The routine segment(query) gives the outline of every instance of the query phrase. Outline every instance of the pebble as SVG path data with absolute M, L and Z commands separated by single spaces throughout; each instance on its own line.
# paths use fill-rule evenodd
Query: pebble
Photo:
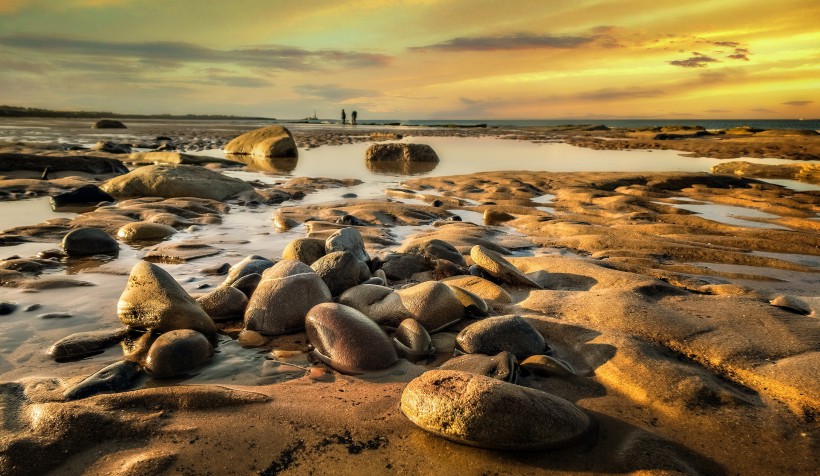
M 67 318 L 69 318 L 73 316 L 70 312 L 51 312 L 47 313 L 39 314 L 38 317 L 44 319 Z
M 225 281 L 221 284 L 224 286 L 230 286 L 239 279 L 250 274 L 261 274 L 267 269 L 273 266 L 274 262 L 261 256 L 256 255 L 252 255 L 246 257 L 238 263 L 229 268 Z
M 426 330 L 417 320 L 410 318 L 401 322 L 396 331 L 394 341 L 397 349 L 400 355 L 412 361 L 419 360 L 431 356 L 435 351 L 430 335 Z
M 293 259 L 301 261 L 309 266 L 325 255 L 325 241 L 312 238 L 301 238 L 289 242 L 282 253 L 282 259 Z
M 5 301 L 1 301 L 3 302 L 0 302 L 0 315 L 6 315 L 10 314 L 16 310 L 18 306 L 14 303 Z
M 222 286 L 215 289 L 209 293 L 196 299 L 204 311 L 215 321 L 223 321 L 242 317 L 248 302 L 246 295 L 239 289 L 229 286 Z
M 358 260 L 366 263 L 371 260 L 365 249 L 363 238 L 358 230 L 354 228 L 349 227 L 338 230 L 325 240 L 325 250 L 327 254 L 336 251 L 349 251 Z

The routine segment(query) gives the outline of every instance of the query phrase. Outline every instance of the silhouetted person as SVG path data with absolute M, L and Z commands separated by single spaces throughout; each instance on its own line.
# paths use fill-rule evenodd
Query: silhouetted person
M 357 111 L 353 110 L 351 114 L 351 123 L 352 125 L 356 125 L 357 121 Z
M 341 116 L 342 124 L 345 124 L 346 122 L 346 113 L 344 109 L 342 109 Z

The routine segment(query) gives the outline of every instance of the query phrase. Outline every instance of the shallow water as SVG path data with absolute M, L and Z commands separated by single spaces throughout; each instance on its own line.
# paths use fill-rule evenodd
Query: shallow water
M 38 198 L 27 199 L 19 201 L 0 201 L 0 230 L 5 230 L 19 226 L 37 224 L 53 218 L 70 218 L 76 215 L 76 213 L 66 212 L 56 212 L 52 210 L 50 202 L 50 197 L 36 197 Z
M 711 203 L 672 203 L 656 202 L 694 212 L 706 219 L 713 221 L 730 225 L 758 228 L 777 229 L 789 230 L 789 228 L 777 224 L 746 220 L 741 217 L 760 218 L 767 219 L 780 217 L 777 215 L 763 212 L 756 209 L 738 206 L 734 206 Z M 692 201 L 686 197 L 671 197 L 676 200 Z

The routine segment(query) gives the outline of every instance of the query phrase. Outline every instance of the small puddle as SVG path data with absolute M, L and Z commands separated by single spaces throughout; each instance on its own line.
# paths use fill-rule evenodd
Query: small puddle
M 38 197 L 36 198 L 14 201 L 0 201 L 0 231 L 22 226 L 34 225 L 55 218 L 72 218 L 78 214 L 70 212 L 56 212 L 52 210 L 50 202 L 50 197 Z
M 710 203 L 680 203 L 654 202 L 659 204 L 668 205 L 677 208 L 694 212 L 703 218 L 713 221 L 730 225 L 770 229 L 791 230 L 787 227 L 771 223 L 752 221 L 743 219 L 743 217 L 768 219 L 772 219 L 781 218 L 777 215 L 767 213 L 751 208 Z M 674 200 L 679 201 L 695 201 L 686 197 L 670 197 Z

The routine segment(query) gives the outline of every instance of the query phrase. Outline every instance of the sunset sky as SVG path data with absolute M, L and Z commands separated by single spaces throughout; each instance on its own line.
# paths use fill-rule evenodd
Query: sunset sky
M 206 113 L 298 118 L 317 112 L 322 118 L 337 118 L 341 109 L 357 110 L 361 119 L 649 118 L 820 118 L 820 4 L 817 0 L 745 1 L 730 0 L 684 1 L 645 0 L 433 1 L 360 1 L 62 0 L 0 0 L 0 104 L 70 110 L 100 110 L 127 113 Z

